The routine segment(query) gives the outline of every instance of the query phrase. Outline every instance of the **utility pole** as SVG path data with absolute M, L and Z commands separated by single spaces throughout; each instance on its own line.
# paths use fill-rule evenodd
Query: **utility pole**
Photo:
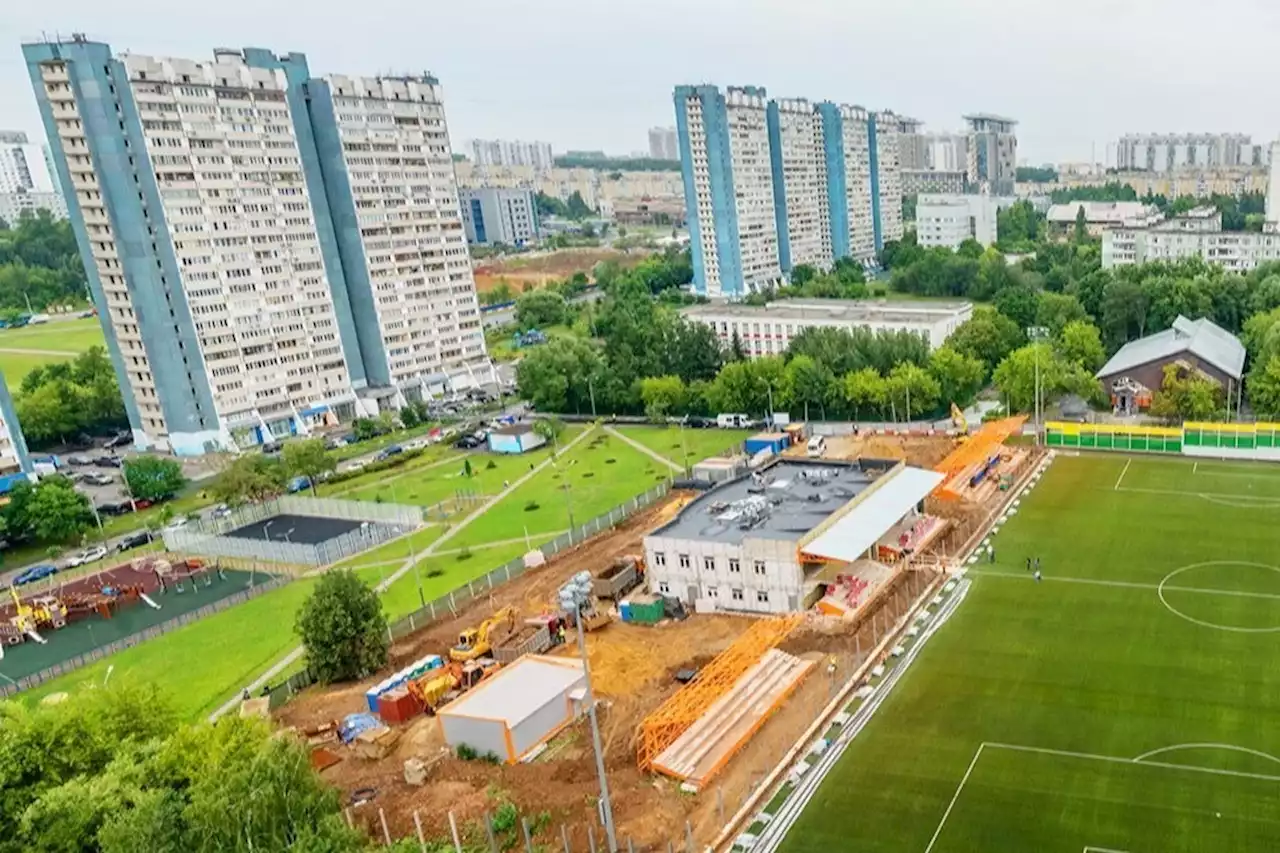
M 1039 355 L 1040 350 L 1037 345 L 1034 351 L 1034 363 L 1035 367 L 1033 391 L 1033 406 L 1035 437 L 1036 447 L 1041 444 L 1041 413 L 1042 403 Z M 1026 333 L 1033 346 L 1048 337 L 1050 333 L 1047 327 L 1030 327 L 1026 329 Z
M 600 786 L 601 806 L 601 814 L 610 853 L 617 853 L 618 847 L 615 832 L 611 800 L 604 763 L 602 746 L 597 716 L 595 699 L 591 681 L 590 666 L 585 643 L 581 603 L 576 607 L 576 616 L 579 651 L 583 663 L 586 699 L 591 727 L 596 766 Z
M 593 379 L 588 376 L 588 384 L 591 408 L 593 420 L 597 417 L 596 404 L 594 397 Z

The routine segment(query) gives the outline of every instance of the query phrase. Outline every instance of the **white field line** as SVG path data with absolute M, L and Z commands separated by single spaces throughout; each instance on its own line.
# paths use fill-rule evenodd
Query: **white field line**
M 1193 465 L 1193 474 L 1199 473 L 1198 472 L 1198 466 L 1199 462 L 1197 460 Z
M 1153 756 L 1169 752 L 1190 749 L 1219 749 L 1247 754 L 1266 759 L 1272 762 L 1280 764 L 1280 759 L 1268 753 L 1236 745 L 1219 743 L 1188 743 L 1164 747 L 1144 753 L 1132 759 L 1136 763 L 1146 762 Z
M 1115 483 L 1114 490 L 1119 491 L 1120 489 L 1121 483 L 1131 464 L 1133 458 L 1128 458 L 1122 470 Z
M 1125 486 L 1114 489 L 1123 492 L 1140 493 L 1189 497 L 1197 497 L 1207 499 L 1217 498 L 1230 500 L 1261 501 L 1270 501 L 1280 505 L 1280 496 L 1251 495 L 1244 493 L 1229 493 L 1159 489 Z
M 1280 594 L 1264 593 L 1206 588 L 1188 587 L 1166 584 L 1162 587 L 1158 584 L 1047 575 L 1042 575 L 1042 581 L 1050 581 L 1102 586 L 1156 591 L 1160 590 L 1198 594 L 1229 596 L 1243 598 L 1269 600 L 1280 600 Z M 1019 579 L 1031 581 L 1033 577 L 1020 573 L 974 569 L 970 568 L 967 574 L 974 576 Z
M 933 848 L 973 771 L 987 744 L 982 742 L 976 751 L 967 769 L 955 791 L 924 853 L 931 853 Z
M 930 853 L 942 831 L 962 792 L 984 751 L 988 749 L 995 749 L 1115 764 L 1129 765 L 1140 764 L 1144 766 L 1186 772 L 1280 783 L 1280 776 L 1169 763 L 1055 749 L 994 742 L 982 742 L 978 747 L 948 806 L 943 815 L 928 846 L 923 853 Z M 1108 853 L 1107 848 L 1086 847 L 1084 851 L 1095 851 L 1099 853 Z M 1109 853 L 1123 853 L 1123 851 L 1109 851 Z
M 1112 848 L 1107 848 L 1092 846 L 1086 846 L 1083 851 L 1083 853 L 1127 853 L 1129 852 Z

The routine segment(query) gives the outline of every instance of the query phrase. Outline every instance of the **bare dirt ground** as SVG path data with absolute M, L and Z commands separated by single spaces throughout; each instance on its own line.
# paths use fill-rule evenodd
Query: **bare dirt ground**
M 944 435 L 931 436 L 862 434 L 857 436 L 849 435 L 828 438 L 827 458 L 855 460 L 860 457 L 886 459 L 904 459 L 911 465 L 932 469 L 955 448 L 955 439 Z
M 581 249 L 566 249 L 553 252 L 518 256 L 490 262 L 483 262 L 475 267 L 474 276 L 478 292 L 491 289 L 504 280 L 518 292 L 528 283 L 540 288 L 551 281 L 563 280 L 581 271 L 590 277 L 596 264 L 605 261 L 616 261 L 624 267 L 630 267 L 640 262 L 649 253 L 641 250 L 625 252 L 610 249 L 585 248 Z
M 678 669 L 701 667 L 732 643 L 750 623 L 749 616 L 699 615 L 650 627 L 616 622 L 586 637 L 595 690 L 601 698 L 599 719 L 619 841 L 640 850 L 665 850 L 669 840 L 682 847 L 687 822 L 699 846 L 708 843 L 816 719 L 838 687 L 874 649 L 878 638 L 938 576 L 935 570 L 901 571 L 854 619 L 838 620 L 812 614 L 779 648 L 819 663 L 793 694 L 704 790 L 695 795 L 679 792 L 677 781 L 640 771 L 636 763 L 639 723 L 679 688 L 673 677 Z M 347 796 L 360 788 L 375 788 L 376 795 L 368 804 L 350 809 L 353 821 L 381 838 L 380 808 L 394 839 L 413 835 L 415 811 L 428 838 L 447 838 L 451 811 L 467 843 L 486 844 L 482 820 L 510 802 L 531 822 L 535 843 L 559 849 L 562 825 L 574 850 L 587 850 L 590 828 L 602 840 L 594 806 L 598 791 L 589 727 L 584 720 L 560 733 L 537 760 L 510 767 L 457 759 L 447 753 L 436 718 L 423 716 L 400 728 L 401 738 L 393 753 L 380 761 L 364 761 L 334 746 L 346 759 L 321 774 Z M 393 668 L 429 653 L 445 653 L 461 631 L 506 605 L 519 606 L 522 618 L 542 611 L 571 574 L 604 566 L 620 555 L 640 553 L 643 535 L 673 517 L 692 495 L 678 494 L 664 502 L 461 609 L 455 618 L 441 621 L 401 641 L 392 649 Z M 277 713 L 280 724 L 304 727 L 336 719 L 364 708 L 363 692 L 376 678 L 357 685 L 305 692 Z M 928 465 L 946 455 L 953 443 L 947 438 L 908 438 L 891 444 L 876 436 L 858 446 L 864 455 L 884 457 L 896 445 L 912 464 Z M 955 523 L 942 550 L 959 546 L 989 508 L 961 502 L 946 507 Z M 423 787 L 412 787 L 403 780 L 403 763 L 407 758 L 441 756 Z M 523 844 L 518 824 L 497 839 L 504 850 Z M 550 653 L 565 655 L 579 654 L 572 634 L 568 644 Z

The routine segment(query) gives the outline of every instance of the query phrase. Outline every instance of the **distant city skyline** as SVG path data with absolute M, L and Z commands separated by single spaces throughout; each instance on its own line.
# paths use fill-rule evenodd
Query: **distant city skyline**
M 1108 144 L 1128 133 L 1244 133 L 1263 143 L 1280 136 L 1280 104 L 1257 97 L 1247 82 L 1269 79 L 1270 35 L 1280 28 L 1280 8 L 1257 0 L 1247 0 L 1230 15 L 1207 14 L 1191 0 L 1132 0 L 1124 4 L 1082 0 L 1069 13 L 1007 0 L 976 0 L 961 7 L 943 0 L 852 6 L 829 0 L 808 0 L 782 5 L 762 0 L 745 0 L 727 17 L 721 4 L 669 0 L 612 8 L 606 17 L 588 0 L 552 0 L 533 6 L 500 0 L 480 20 L 463 4 L 420 5 L 401 0 L 370 0 L 340 27 L 307 23 L 286 6 L 231 0 L 207 10 L 126 0 L 112 8 L 82 0 L 66 0 L 53 6 L 18 4 L 6 11 L 6 41 L 0 50 L 0 127 L 24 130 L 36 141 L 43 138 L 18 44 L 26 39 L 78 32 L 134 52 L 162 56 L 204 55 L 211 43 L 305 52 L 315 66 L 368 74 L 432 71 L 445 88 L 455 149 L 468 138 L 549 140 L 555 151 L 600 149 L 619 156 L 645 149 L 648 129 L 673 125 L 672 85 L 692 81 L 734 86 L 767 80 L 771 94 L 790 98 L 817 91 L 837 102 L 893 105 L 934 131 L 959 131 L 961 114 L 984 109 L 1018 118 L 1019 158 L 1027 163 L 1105 161 Z M 474 33 L 473 37 L 421 39 L 422 25 L 442 33 Z M 537 33 L 539 62 L 528 64 L 530 34 Z

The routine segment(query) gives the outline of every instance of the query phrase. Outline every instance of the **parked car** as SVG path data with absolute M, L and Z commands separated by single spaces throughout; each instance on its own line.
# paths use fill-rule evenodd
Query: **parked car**
M 311 484 L 310 478 L 303 476 L 297 476 L 290 480 L 287 486 L 287 492 L 291 494 L 303 491 L 309 488 Z
M 481 447 L 484 443 L 483 439 L 478 438 L 474 435 L 466 435 L 456 441 L 453 446 L 457 449 L 475 449 Z
M 152 537 L 149 531 L 141 531 L 124 536 L 116 546 L 116 550 L 121 552 L 127 550 L 144 545 L 152 541 Z
M 173 519 L 170 523 L 166 525 L 165 529 L 172 530 L 180 529 L 186 526 L 189 522 L 188 518 L 184 516 L 180 516 Z
M 110 455 L 102 455 L 94 459 L 93 463 L 100 467 L 107 467 L 118 468 L 122 467 L 122 460 L 118 457 Z
M 67 559 L 65 565 L 68 567 L 75 567 L 84 565 L 106 557 L 108 553 L 107 548 L 100 546 L 96 546 L 73 555 Z
M 106 486 L 115 482 L 114 478 L 110 475 L 98 472 L 90 472 L 79 477 L 84 482 L 96 486 Z
M 261 451 L 263 454 L 270 455 L 276 454 L 280 452 L 282 448 L 282 443 L 275 441 L 265 441 L 261 446 Z
M 104 445 L 104 449 L 114 449 L 126 446 L 133 442 L 133 436 L 129 433 L 121 433 L 107 441 Z
M 122 515 L 130 512 L 134 509 L 128 501 L 116 501 L 114 502 L 106 502 L 95 505 L 95 510 L 101 515 Z
M 19 586 L 39 580 L 57 573 L 58 569 L 54 564 L 42 564 L 29 567 L 17 575 L 12 582 L 13 586 Z
M 404 452 L 404 448 L 399 445 L 391 445 L 378 453 L 375 457 L 375 461 L 383 461 L 395 455 L 398 455 Z
M 66 461 L 69 465 L 79 467 L 88 466 L 94 464 L 94 460 L 86 456 L 80 455 L 74 455 L 66 457 Z

